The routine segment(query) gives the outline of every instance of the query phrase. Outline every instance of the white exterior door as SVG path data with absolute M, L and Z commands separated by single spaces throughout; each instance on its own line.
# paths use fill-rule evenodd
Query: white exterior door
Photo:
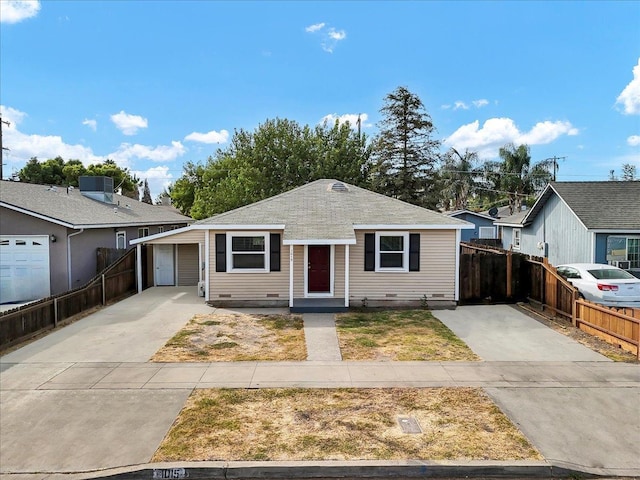
M 49 240 L 49 236 L 1 236 L 0 241 L 0 303 L 12 303 L 40 299 L 50 295 Z
M 155 286 L 171 286 L 175 285 L 174 250 L 174 245 L 154 245 Z

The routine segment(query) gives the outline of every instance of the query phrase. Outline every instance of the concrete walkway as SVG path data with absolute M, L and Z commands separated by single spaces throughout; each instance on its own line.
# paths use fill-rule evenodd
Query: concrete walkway
M 549 464 L 607 476 L 640 475 L 640 365 L 614 363 L 573 342 L 542 334 L 539 323 L 509 306 L 462 307 L 457 310 L 434 312 L 486 360 L 482 362 L 349 362 L 319 359 L 303 362 L 263 362 L 164 364 L 149 363 L 148 358 L 196 313 L 212 311 L 191 292 L 180 288 L 154 288 L 111 306 L 5 356 L 0 359 L 0 476 L 16 473 L 24 474 L 11 479 L 55 478 L 49 474 L 77 472 L 76 479 L 100 475 L 97 470 L 129 465 L 146 465 L 194 388 L 256 388 L 279 387 L 336 388 L 472 386 L 483 388 L 540 451 Z M 449 472 L 462 472 L 466 462 L 448 464 Z M 306 330 L 311 338 L 316 318 L 310 317 Z M 566 348 L 573 349 L 574 360 L 562 359 Z M 408 462 L 412 465 L 426 468 L 424 462 Z M 474 462 L 494 469 L 492 462 Z M 514 469 L 523 463 L 513 462 Z
M 322 313 L 318 314 L 308 313 L 303 314 L 305 339 L 307 350 L 307 361 L 340 361 L 342 358 L 336 331 L 335 320 L 334 314 Z

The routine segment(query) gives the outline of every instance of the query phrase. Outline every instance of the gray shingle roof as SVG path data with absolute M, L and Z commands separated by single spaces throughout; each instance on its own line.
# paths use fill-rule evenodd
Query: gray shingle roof
M 66 223 L 78 228 L 97 228 L 107 226 L 147 225 L 179 223 L 186 223 L 191 222 L 190 218 L 163 207 L 146 204 L 130 198 L 115 194 L 113 196 L 114 204 L 106 204 L 83 196 L 77 188 L 67 191 L 66 187 L 58 187 L 54 190 L 44 185 L 7 181 L 0 181 L 0 203 L 9 207 L 15 207 L 31 213 L 44 216 L 58 222 Z M 117 206 L 117 212 L 113 211 Z
M 588 229 L 640 230 L 640 181 L 602 181 L 600 182 L 552 182 L 545 190 L 532 209 L 526 221 L 533 220 L 551 194 L 555 191 Z
M 300 241 L 317 239 L 338 240 L 355 240 L 355 235 L 353 229 L 353 225 L 387 225 L 392 226 L 423 225 L 456 228 L 467 228 L 470 223 L 369 191 L 343 182 L 349 191 L 334 191 L 329 187 L 338 181 L 329 179 L 322 179 L 258 202 L 196 222 L 195 225 L 285 225 L 284 241 Z

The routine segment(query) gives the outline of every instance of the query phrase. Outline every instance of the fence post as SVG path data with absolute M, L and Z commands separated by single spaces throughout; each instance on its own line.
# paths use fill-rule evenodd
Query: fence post
M 506 296 L 508 299 L 512 297 L 512 252 L 508 250 L 506 261 L 506 270 L 507 268 L 506 277 Z
M 56 298 L 54 298 L 54 328 L 56 328 L 58 323 L 58 299 Z
M 102 296 L 102 304 L 103 306 L 106 305 L 106 287 L 105 276 L 103 273 L 101 276 Z
M 575 328 L 577 325 L 577 308 L 578 310 L 577 302 L 577 298 L 578 298 L 576 290 L 573 290 L 572 295 L 572 323 Z

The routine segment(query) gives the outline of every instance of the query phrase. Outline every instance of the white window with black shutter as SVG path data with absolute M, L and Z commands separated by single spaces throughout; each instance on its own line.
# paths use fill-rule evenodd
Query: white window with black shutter
M 365 234 L 365 271 L 386 272 L 407 272 L 420 270 L 420 234 L 416 233 L 385 231 L 380 232 Z
M 280 234 L 272 234 L 265 232 L 232 232 L 224 234 L 216 234 L 215 241 L 216 263 L 216 272 L 243 273 L 266 273 L 272 271 L 280 271 Z

